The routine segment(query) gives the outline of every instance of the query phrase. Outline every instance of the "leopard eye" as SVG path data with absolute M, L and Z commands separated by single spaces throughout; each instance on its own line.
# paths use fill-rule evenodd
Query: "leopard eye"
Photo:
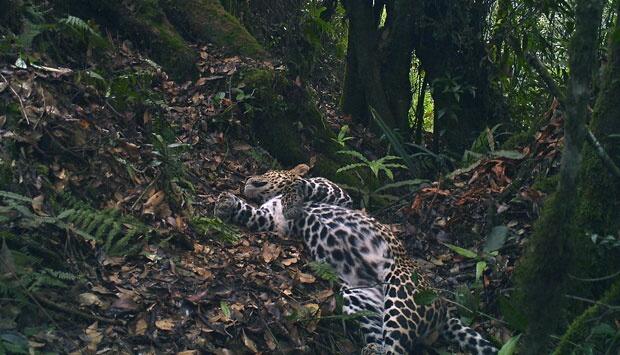
M 252 181 L 250 184 L 254 187 L 258 188 L 267 185 L 267 182 L 263 181 Z

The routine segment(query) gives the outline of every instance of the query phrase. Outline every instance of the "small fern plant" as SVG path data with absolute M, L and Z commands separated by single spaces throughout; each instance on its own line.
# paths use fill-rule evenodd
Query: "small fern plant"
M 396 196 L 386 193 L 387 190 L 405 188 L 417 187 L 426 182 L 426 180 L 418 179 L 403 180 L 394 182 L 394 173 L 393 169 L 408 169 L 405 165 L 395 162 L 401 159 L 399 157 L 390 155 L 374 160 L 369 159 L 359 152 L 351 150 L 338 151 L 338 153 L 350 156 L 356 158 L 359 162 L 346 165 L 338 169 L 337 173 L 352 171 L 356 172 L 358 177 L 362 182 L 359 187 L 342 184 L 344 188 L 358 193 L 361 197 L 362 207 L 368 208 L 373 204 L 382 204 L 399 200 Z M 373 174 L 369 176 L 357 172 L 369 171 Z
M 105 48 L 109 45 L 107 41 L 97 30 L 94 25 L 78 17 L 69 15 L 57 22 L 56 30 L 72 37 L 76 38 L 87 46 L 91 46 L 97 48 Z
M 381 158 L 375 160 L 371 160 L 367 158 L 360 152 L 352 150 L 343 150 L 338 152 L 339 154 L 348 155 L 358 160 L 360 162 L 349 164 L 338 169 L 337 173 L 343 172 L 356 169 L 369 169 L 378 180 L 381 172 L 383 172 L 390 180 L 394 179 L 393 169 L 406 169 L 406 165 L 394 162 L 400 160 L 399 156 L 387 155 Z
M 53 216 L 42 216 L 34 212 L 31 208 L 33 202 L 31 198 L 7 191 L 0 191 L 0 222 L 16 222 L 21 228 L 30 229 L 35 229 L 47 226 L 54 226 L 78 236 L 85 240 L 94 241 L 97 245 L 102 247 L 108 255 L 126 255 L 136 253 L 141 247 L 141 243 L 137 243 L 137 239 L 146 240 L 150 233 L 150 229 L 132 217 L 122 215 L 120 211 L 115 209 L 98 210 L 68 194 L 60 195 L 55 203 L 61 212 Z
M 195 231 L 204 236 L 214 236 L 218 239 L 227 244 L 236 244 L 240 238 L 240 231 L 235 227 L 225 223 L 218 218 L 202 217 L 196 217 L 191 219 L 190 224 Z

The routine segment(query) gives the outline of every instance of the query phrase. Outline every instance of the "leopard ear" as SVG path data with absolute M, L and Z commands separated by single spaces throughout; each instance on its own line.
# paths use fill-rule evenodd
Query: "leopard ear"
M 300 164 L 288 171 L 299 177 L 306 175 L 310 169 L 310 168 L 308 165 L 304 164 Z

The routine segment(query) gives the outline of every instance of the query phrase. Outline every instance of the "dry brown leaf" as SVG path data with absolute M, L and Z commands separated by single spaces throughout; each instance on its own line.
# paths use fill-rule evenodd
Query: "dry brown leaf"
M 120 295 L 119 293 L 119 298 L 113 302 L 111 306 L 112 308 L 116 308 L 120 310 L 132 312 L 130 311 L 136 311 L 139 307 L 134 301 L 131 295 L 125 293 L 121 293 Z
M 271 333 L 272 332 L 265 332 L 264 335 L 264 339 L 267 346 L 271 351 L 275 350 L 277 348 L 277 344 L 276 341 Z
M 297 275 L 298 280 L 302 283 L 313 283 L 317 280 L 316 279 L 313 275 L 305 273 L 299 272 Z
M 196 350 L 184 350 L 186 351 L 177 352 L 176 355 L 197 355 L 200 353 Z
M 170 331 L 170 330 L 174 329 L 175 325 L 174 321 L 171 319 L 160 319 L 162 320 L 157 320 L 155 323 L 155 325 L 158 329 L 166 331 Z
M 254 341 L 246 335 L 244 330 L 242 330 L 242 336 L 244 344 L 248 349 L 254 353 L 257 353 L 258 351 L 258 350 Z
M 88 340 L 87 350 L 88 349 L 92 353 L 96 352 L 97 348 L 99 344 L 103 338 L 103 334 L 98 330 L 98 322 L 95 322 L 87 328 L 85 330 L 85 334 Z
M 289 266 L 298 262 L 298 259 L 296 257 L 292 257 L 292 258 L 285 259 L 280 262 L 285 266 Z
M 88 293 L 85 293 L 79 294 L 78 298 L 80 303 L 80 306 L 88 306 L 95 305 L 99 307 L 104 307 L 105 303 L 95 294 L 86 292 Z
M 269 263 L 277 259 L 280 254 L 281 250 L 280 246 L 276 244 L 265 242 L 262 248 L 262 254 L 263 260 L 267 263 Z
M 135 325 L 134 332 L 134 334 L 140 336 L 145 335 L 146 332 L 148 328 L 148 325 L 144 317 L 140 317 L 137 321 Z
M 164 201 L 165 196 L 165 192 L 163 191 L 159 191 L 155 193 L 143 204 L 143 213 L 146 214 L 153 214 L 154 216 L 157 207 Z
M 44 212 L 43 209 L 43 205 L 45 197 L 44 195 L 40 195 L 32 199 L 32 207 L 35 213 L 41 216 L 50 216 Z

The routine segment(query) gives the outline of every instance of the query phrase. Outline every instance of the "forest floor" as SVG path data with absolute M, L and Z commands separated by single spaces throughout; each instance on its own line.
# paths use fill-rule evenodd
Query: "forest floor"
M 63 265 L 55 267 L 72 275 L 55 286 L 23 287 L 28 302 L 1 298 L 0 331 L 5 345 L 61 353 L 138 353 L 220 354 L 286 352 L 354 353 L 359 350 L 359 337 L 342 329 L 353 320 L 338 315 L 338 286 L 311 267 L 300 240 L 233 230 L 210 219 L 215 198 L 224 190 L 238 194 L 246 178 L 278 166 L 270 157 L 253 142 L 242 112 L 252 109 L 251 94 L 242 86 L 232 87 L 233 78 L 246 66 L 278 68 L 278 64 L 222 55 L 209 45 L 199 48 L 201 77 L 195 82 L 174 83 L 157 67 L 124 44 L 119 44 L 107 64 L 115 79 L 104 78 L 90 70 L 7 62 L 1 66 L 0 99 L 13 103 L 17 119 L 0 115 L 0 135 L 21 156 L 10 165 L 18 179 L 10 184 L 33 198 L 26 205 L 34 216 L 12 215 L 2 231 L 17 234 L 36 233 L 55 245 Z M 511 275 L 545 195 L 544 187 L 533 187 L 535 176 L 545 176 L 557 168 L 562 137 L 561 120 L 549 113 L 549 124 L 537 133 L 534 142 L 512 154 L 494 153 L 412 193 L 404 193 L 400 204 L 369 212 L 392 226 L 427 276 L 462 306 L 461 313 L 475 328 L 503 343 L 520 327 L 520 315 L 510 303 Z M 78 231 L 74 225 L 47 220 L 34 226 L 21 223 L 26 219 L 58 217 L 64 212 L 52 195 L 67 193 L 95 209 L 114 208 L 137 219 L 152 230 L 130 242 L 141 247 L 131 254 L 110 253 L 109 242 Z M 26 285 L 25 274 L 6 272 L 22 267 L 21 246 L 7 238 L 0 255 L 5 271 L 0 277 L 13 280 L 17 288 Z M 346 121 L 329 102 L 319 105 L 335 130 Z M 32 271 L 51 267 L 44 256 L 39 262 L 24 268 Z

